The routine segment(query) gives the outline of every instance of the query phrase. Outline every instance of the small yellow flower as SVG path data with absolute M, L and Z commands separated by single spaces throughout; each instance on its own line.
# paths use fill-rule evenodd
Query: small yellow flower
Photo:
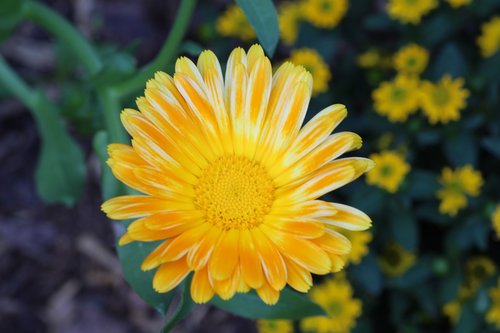
M 460 318 L 462 303 L 459 299 L 455 299 L 445 304 L 444 305 L 442 309 L 443 313 L 444 314 L 448 317 L 453 324 L 456 324 Z
M 369 250 L 369 244 L 373 238 L 372 233 L 367 231 L 365 232 L 350 232 L 348 231 L 343 234 L 348 238 L 351 243 L 351 252 L 347 256 L 346 263 L 351 263 L 355 265 L 359 264 L 364 256 L 368 254 Z
M 446 0 L 450 5 L 451 7 L 456 8 L 457 8 L 468 5 L 468 4 L 472 3 L 473 0 Z
M 231 5 L 219 16 L 216 22 L 216 29 L 219 34 L 223 36 L 230 37 L 237 37 L 244 41 L 248 41 L 252 40 L 256 38 L 256 34 L 240 7 L 236 5 Z
M 403 275 L 414 263 L 416 259 L 416 255 L 413 253 L 405 249 L 397 243 L 391 242 L 384 248 L 379 259 L 379 264 L 382 270 L 387 276 L 392 277 L 397 277 Z
M 108 200 L 101 207 L 109 218 L 120 220 L 134 219 L 119 242 L 120 247 L 132 242 L 161 242 L 141 263 L 141 270 L 155 271 L 151 287 L 159 293 L 170 292 L 191 274 L 191 297 L 197 303 L 206 303 L 216 294 L 226 300 L 241 292 L 255 290 L 265 304 L 276 304 L 285 285 L 306 293 L 313 284 L 311 273 L 323 275 L 340 270 L 351 247 L 349 240 L 334 228 L 362 231 L 368 229 L 372 222 L 367 215 L 349 206 L 318 200 L 324 195 L 356 179 L 373 166 L 373 161 L 361 158 L 337 158 L 344 153 L 360 147 L 362 138 L 352 132 L 330 133 L 347 114 L 343 105 L 333 105 L 324 109 L 302 127 L 312 93 L 312 76 L 302 67 L 286 61 L 273 76 L 271 63 L 259 45 L 253 45 L 247 52 L 240 48 L 234 49 L 228 59 L 224 74 L 216 55 L 208 50 L 201 53 L 196 64 L 184 56 L 177 60 L 173 76 L 159 71 L 146 85 L 145 96 L 137 99 L 138 110 L 126 109 L 121 114 L 122 123 L 132 138 L 131 145 L 114 143 L 108 146 L 110 168 L 117 179 L 142 194 L 116 197 Z
M 348 333 L 355 327 L 357 318 L 361 315 L 362 309 L 362 304 L 360 300 L 353 298 L 353 291 L 351 286 L 347 280 L 342 276 L 337 276 L 327 280 L 322 284 L 312 289 L 310 295 L 312 300 L 322 306 L 328 315 L 324 317 L 312 317 L 302 320 L 300 325 L 303 332 L 326 333 Z
M 258 320 L 257 323 L 258 333 L 293 333 L 293 322 L 289 320 Z
M 419 82 L 417 78 L 404 75 L 399 75 L 392 81 L 382 82 L 378 88 L 373 91 L 372 95 L 375 111 L 381 115 L 388 117 L 389 121 L 394 122 L 405 122 L 409 116 L 418 110 L 419 104 Z
M 377 66 L 378 65 L 381 58 L 380 53 L 376 50 L 369 50 L 357 56 L 357 63 L 359 67 L 364 68 L 372 68 Z
M 496 271 L 496 267 L 494 262 L 489 258 L 485 256 L 476 256 L 469 259 L 466 264 L 465 269 L 465 278 L 463 286 L 460 289 L 460 293 L 462 297 L 471 297 L 477 290 L 485 280 L 494 275 Z
M 437 193 L 437 198 L 441 200 L 439 207 L 439 211 L 443 214 L 447 214 L 451 216 L 455 216 L 459 210 L 467 206 L 467 195 L 472 196 L 478 196 L 483 183 L 483 179 L 480 171 L 474 170 L 472 166 L 468 165 L 453 170 L 446 166 L 442 171 L 439 181 L 442 187 Z
M 279 5 L 278 10 L 278 18 L 279 22 L 280 34 L 282 40 L 284 44 L 291 45 L 295 43 L 298 37 L 299 29 L 302 18 L 301 4 L 297 2 L 284 2 Z
M 410 166 L 401 155 L 392 151 L 384 151 L 377 154 L 373 154 L 369 157 L 375 162 L 375 167 L 366 174 L 366 183 L 380 187 L 391 193 L 396 193 L 402 181 L 410 170 Z
M 299 65 L 303 67 L 312 74 L 313 80 L 313 95 L 317 95 L 320 93 L 326 92 L 328 89 L 328 82 L 331 78 L 331 73 L 328 65 L 317 51 L 313 49 L 307 48 L 300 48 L 292 51 L 290 56 L 289 61 L 296 65 Z
M 497 238 L 500 239 L 500 204 L 498 204 L 495 209 L 491 216 L 491 220 L 493 229 L 496 233 Z
M 348 0 L 303 0 L 303 8 L 304 18 L 313 25 L 319 28 L 332 28 L 338 25 L 338 24 L 344 16 L 348 8 Z
M 445 124 L 451 121 L 455 121 L 460 119 L 460 111 L 466 107 L 469 94 L 468 90 L 464 88 L 463 89 L 464 81 L 461 77 L 454 80 L 450 75 L 444 75 L 438 83 L 434 83 L 427 81 L 422 82 L 420 92 L 421 90 L 421 99 L 422 109 L 431 124 L 443 123 Z
M 416 44 L 409 44 L 398 51 L 394 56 L 394 64 L 395 68 L 400 74 L 415 75 L 420 75 L 425 69 L 428 63 L 429 56 L 429 52 L 424 48 Z
M 490 57 L 496 53 L 500 48 L 500 16 L 495 16 L 489 21 L 484 23 L 481 28 L 481 34 L 478 38 L 477 41 L 481 50 L 482 56 L 486 58 Z
M 407 23 L 416 24 L 420 23 L 422 17 L 432 10 L 438 6 L 438 0 L 389 0 L 387 7 L 387 9 L 389 16 L 403 23 Z
M 490 289 L 489 288 L 489 292 L 490 300 L 491 300 L 490 307 L 487 313 L 485 318 L 487 322 L 492 324 L 496 326 L 497 329 L 500 329 L 500 280 L 499 278 L 497 286 Z

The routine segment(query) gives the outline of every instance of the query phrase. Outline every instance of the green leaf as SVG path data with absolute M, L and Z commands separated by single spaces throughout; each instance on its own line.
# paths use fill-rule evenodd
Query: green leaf
M 431 269 L 432 265 L 431 258 L 427 257 L 421 257 L 405 274 L 399 277 L 392 279 L 389 283 L 391 287 L 402 288 L 410 288 L 417 284 L 423 283 L 432 276 L 432 271 Z
M 437 15 L 428 19 L 424 25 L 422 25 L 420 31 L 422 40 L 424 45 L 431 48 L 437 45 L 451 35 L 456 28 L 456 24 L 449 16 L 441 14 L 442 15 Z
M 277 13 L 273 3 L 271 0 L 236 0 L 236 3 L 240 6 L 248 20 L 254 29 L 260 42 L 270 57 L 273 55 L 279 40 L 279 30 Z
M 277 304 L 270 306 L 265 304 L 255 292 L 243 294 L 237 294 L 229 300 L 225 301 L 216 296 L 211 302 L 211 304 L 228 312 L 250 319 L 285 319 L 296 320 L 311 316 L 321 316 L 325 315 L 325 311 L 317 304 L 313 302 L 303 295 L 288 289 L 283 289 L 280 294 L 280 298 Z
M 500 137 L 486 137 L 488 138 L 484 138 L 481 142 L 482 146 L 489 152 L 495 156 L 495 157 L 500 158 Z
M 40 156 L 37 165 L 35 176 L 38 194 L 46 203 L 63 203 L 67 205 L 73 205 L 81 195 L 83 191 L 85 179 L 85 164 L 83 152 L 76 142 L 71 137 L 66 130 L 63 122 L 53 104 L 40 92 L 35 92 L 35 99 L 36 111 L 34 114 L 40 133 L 42 141 L 42 146 Z
M 353 283 L 358 285 L 368 292 L 372 294 L 377 295 L 381 293 L 383 284 L 382 275 L 378 265 L 376 257 L 370 252 L 362 261 L 360 264 L 353 266 L 349 266 L 349 277 L 352 279 Z
M 204 47 L 194 41 L 189 41 L 189 40 L 184 42 L 181 46 L 181 53 L 185 53 L 191 56 L 199 56 L 202 51 L 204 51 Z
M 497 52 L 496 54 L 482 61 L 482 62 L 479 66 L 478 72 L 479 72 L 481 78 L 491 83 L 500 82 L 500 52 Z
M 449 139 L 445 142 L 443 146 L 445 155 L 452 166 L 457 167 L 465 165 L 470 164 L 474 166 L 477 164 L 478 152 L 478 146 L 474 137 L 470 134 L 466 132 L 462 132 L 461 134 L 456 137 Z
M 434 198 L 439 187 L 438 180 L 438 175 L 430 171 L 416 169 L 412 170 L 409 176 L 409 187 L 407 192 L 412 198 L 419 199 L 425 199 Z
M 449 43 L 442 47 L 435 60 L 432 75 L 433 80 L 439 80 L 443 75 L 448 74 L 454 77 L 463 77 L 467 75 L 468 71 L 468 65 L 462 54 L 461 50 L 453 43 Z
M 104 52 L 103 58 L 106 59 L 103 69 L 90 78 L 93 85 L 100 87 L 105 87 L 124 80 L 131 77 L 135 74 L 136 66 L 136 59 L 129 53 L 110 50 L 105 50 L 108 52 Z
M 460 315 L 459 319 L 452 333 L 472 333 L 481 332 L 480 328 L 482 323 L 482 317 L 478 313 L 474 311 L 474 307 L 471 301 L 468 301 L 463 304 L 461 308 Z
M 152 282 L 154 274 L 154 271 L 149 271 L 145 272 L 141 270 L 140 266 L 142 262 L 150 252 L 154 250 L 161 242 L 134 242 L 123 246 L 117 246 L 117 250 L 125 278 L 135 292 L 145 301 L 161 313 L 166 313 L 167 310 L 174 296 L 174 291 L 167 293 L 157 293 L 152 287 Z
M 181 298 L 179 303 L 173 315 L 168 319 L 167 323 L 161 331 L 161 333 L 166 333 L 170 331 L 177 323 L 183 319 L 193 310 L 196 305 L 192 300 L 190 294 L 190 286 L 192 278 L 192 274 L 187 278 L 186 278 L 182 284 L 181 291 Z
M 23 18 L 23 10 L 24 0 L 2 0 L 0 3 L 0 41 L 2 41 L 10 36 L 21 22 Z
M 393 239 L 403 246 L 405 249 L 413 251 L 417 250 L 419 239 L 419 230 L 416 219 L 411 212 L 401 207 L 395 207 L 391 210 L 390 227 L 390 231 L 393 237 Z

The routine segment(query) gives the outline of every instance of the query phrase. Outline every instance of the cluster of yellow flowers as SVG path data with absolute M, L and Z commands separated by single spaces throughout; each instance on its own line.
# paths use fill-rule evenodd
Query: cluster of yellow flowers
M 439 208 L 439 211 L 443 214 L 447 214 L 451 216 L 455 216 L 459 210 L 467 206 L 467 195 L 477 197 L 483 184 L 483 179 L 480 171 L 474 170 L 470 164 L 453 170 L 446 166 L 442 171 L 439 181 L 443 187 L 437 192 L 437 196 L 441 201 Z
M 463 303 L 471 299 L 486 280 L 494 275 L 496 271 L 496 267 L 493 261 L 487 257 L 482 256 L 471 257 L 466 263 L 465 268 L 465 279 L 463 283 L 460 287 L 456 298 L 443 305 L 442 312 L 448 317 L 452 323 L 457 323 L 460 317 Z M 500 326 L 500 318 L 498 315 L 496 320 Z M 487 317 L 487 321 L 494 322 L 489 320 Z M 500 303 L 498 306 L 500 309 Z
M 427 14 L 438 7 L 439 3 L 438 0 L 389 0 L 387 7 L 387 11 L 390 17 L 405 24 L 419 24 L 423 16 Z M 470 4 L 473 0 L 446 0 L 452 8 L 458 8 Z
M 378 88 L 373 91 L 374 107 L 376 112 L 386 117 L 392 122 L 405 122 L 409 116 L 421 109 L 431 124 L 444 123 L 458 120 L 460 116 L 460 111 L 466 107 L 466 102 L 469 92 L 464 86 L 464 80 L 460 78 L 454 79 L 449 75 L 444 75 L 439 82 L 435 83 L 425 80 L 420 80 L 419 76 L 427 66 L 429 58 L 429 52 L 424 48 L 415 44 L 409 44 L 398 51 L 394 56 L 394 66 L 397 71 L 396 77 L 390 81 L 382 82 Z

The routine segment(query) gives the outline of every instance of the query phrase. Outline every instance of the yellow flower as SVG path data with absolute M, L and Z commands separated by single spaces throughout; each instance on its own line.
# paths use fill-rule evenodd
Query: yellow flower
M 353 291 L 351 286 L 342 275 L 337 277 L 328 279 L 323 284 L 313 288 L 310 294 L 312 300 L 322 306 L 329 316 L 321 317 L 313 317 L 307 318 L 301 321 L 301 328 L 304 332 L 325 333 L 348 333 L 355 327 L 357 318 L 361 315 L 362 309 L 362 303 L 357 299 L 353 298 Z
M 351 263 L 355 265 L 359 264 L 364 256 L 368 254 L 369 250 L 369 244 L 373 238 L 371 232 L 366 231 L 360 232 L 350 232 L 348 231 L 344 233 L 351 243 L 352 247 L 351 252 L 347 256 L 346 263 Z
M 474 170 L 472 166 L 467 165 L 453 170 L 446 166 L 442 171 L 439 181 L 443 187 L 437 192 L 437 198 L 441 200 L 439 211 L 443 214 L 447 214 L 451 216 L 455 216 L 459 210 L 467 206 L 467 199 L 466 195 L 474 196 L 478 196 L 483 183 L 481 172 Z
M 425 81 L 421 84 L 421 99 L 422 109 L 431 124 L 443 123 L 445 124 L 451 121 L 455 121 L 460 119 L 460 111 L 466 107 L 467 103 L 466 101 L 469 95 L 469 91 L 463 87 L 464 83 L 464 80 L 460 78 L 453 80 L 450 75 L 444 75 L 439 82 L 435 84 L 431 82 Z
M 396 193 L 402 181 L 410 170 L 410 166 L 399 153 L 391 151 L 384 151 L 378 154 L 373 154 L 369 157 L 375 162 L 375 167 L 366 174 L 366 181 L 368 184 L 377 186 L 391 193 Z
M 425 69 L 428 63 L 429 55 L 428 51 L 424 48 L 418 45 L 414 44 L 409 44 L 398 51 L 394 56 L 394 64 L 395 68 L 398 72 L 402 74 L 415 75 L 420 75 Z
M 497 329 L 500 329 L 500 278 L 498 281 L 498 286 L 493 288 L 489 289 L 489 293 L 490 299 L 491 300 L 490 307 L 487 313 L 485 318 L 487 322 L 495 325 Z
M 495 209 L 491 216 L 491 220 L 493 228 L 496 233 L 497 238 L 499 238 L 500 240 L 500 204 L 498 204 Z
M 313 80 L 313 95 L 317 95 L 324 92 L 328 90 L 328 82 L 331 78 L 331 73 L 328 65 L 317 51 L 313 49 L 307 48 L 300 48 L 292 51 L 290 57 L 289 61 L 294 64 L 302 66 L 308 71 L 312 74 Z
M 293 333 L 293 322 L 289 320 L 258 320 L 257 323 L 258 333 Z
M 381 59 L 381 57 L 380 53 L 376 50 L 368 50 L 361 54 L 357 57 L 357 63 L 359 67 L 364 68 L 371 68 L 376 67 L 379 63 Z
M 278 14 L 280 33 L 282 41 L 287 45 L 291 45 L 295 43 L 298 37 L 300 22 L 302 18 L 301 7 L 300 3 L 296 2 L 284 2 L 279 5 L 278 10 Z
M 313 25 L 320 28 L 332 28 L 338 25 L 338 24 L 344 16 L 348 8 L 348 0 L 303 0 L 303 9 L 304 18 Z
M 397 277 L 403 275 L 414 263 L 416 259 L 415 254 L 411 252 L 406 250 L 401 246 L 397 243 L 393 242 L 387 245 L 383 250 L 380 258 L 379 259 L 379 264 L 383 272 L 388 276 L 393 277 Z
M 409 116 L 418 110 L 419 106 L 419 82 L 417 78 L 403 75 L 398 75 L 393 81 L 383 82 L 380 85 L 377 89 L 373 91 L 372 96 L 374 100 L 374 105 L 375 111 L 381 115 L 388 117 L 389 121 L 394 122 L 405 122 Z
M 450 6 L 454 8 L 458 8 L 462 6 L 468 5 L 468 4 L 472 3 L 473 0 L 446 0 L 450 5 Z
M 240 7 L 236 5 L 231 5 L 217 19 L 216 24 L 216 29 L 219 34 L 223 36 L 230 37 L 237 37 L 244 41 L 248 41 L 252 40 L 256 38 L 256 34 Z
M 490 258 L 483 256 L 476 256 L 469 259 L 466 264 L 465 269 L 465 275 L 466 273 L 464 284 L 460 289 L 460 294 L 464 297 L 471 297 L 477 290 L 485 280 L 494 275 L 496 271 L 496 267 L 494 263 Z
M 387 7 L 387 9 L 389 16 L 403 23 L 407 23 L 416 24 L 420 23 L 422 17 L 432 10 L 438 6 L 438 0 L 389 0 Z
M 122 122 L 132 138 L 132 146 L 112 143 L 109 147 L 109 164 L 115 176 L 130 187 L 145 194 L 116 197 L 105 202 L 101 207 L 111 219 L 135 219 L 119 243 L 163 241 L 142 263 L 142 270 L 156 270 L 152 288 L 161 293 L 170 292 L 192 272 L 191 295 L 196 303 L 208 302 L 216 292 L 222 299 L 229 299 L 237 292 L 246 292 L 254 288 L 265 304 L 277 303 L 281 291 L 287 284 L 298 291 L 306 292 L 312 284 L 311 273 L 323 275 L 339 269 L 351 247 L 346 237 L 329 226 L 352 230 L 366 230 L 372 223 L 367 215 L 351 207 L 317 199 L 323 195 L 352 181 L 371 168 L 374 162 L 361 158 L 336 159 L 343 153 L 360 147 L 360 136 L 350 132 L 329 135 L 347 113 L 345 107 L 337 104 L 327 107 L 301 128 L 312 93 L 312 76 L 302 67 L 285 62 L 273 76 L 271 63 L 259 45 L 253 45 L 247 53 L 241 48 L 234 49 L 227 62 L 225 82 L 217 57 L 210 51 L 203 51 L 196 65 L 184 56 L 177 60 L 173 77 L 159 71 L 146 85 L 145 96 L 136 100 L 140 112 L 128 108 L 121 113 Z
M 477 40 L 483 57 L 490 57 L 496 53 L 500 48 L 500 16 L 495 16 L 489 21 L 484 23 L 481 28 L 481 34 Z
M 460 318 L 462 303 L 459 299 L 455 299 L 455 300 L 449 302 L 445 304 L 444 305 L 442 310 L 444 314 L 448 317 L 453 324 L 456 324 Z

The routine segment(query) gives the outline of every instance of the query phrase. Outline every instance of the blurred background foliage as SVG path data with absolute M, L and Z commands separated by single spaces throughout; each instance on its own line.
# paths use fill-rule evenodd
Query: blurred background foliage
M 278 20 L 273 28 L 274 12 L 268 1 L 197 1 L 182 1 L 176 15 L 177 2 L 147 0 L 143 5 L 110 1 L 74 1 L 73 7 L 61 1 L 42 2 L 3 0 L 0 5 L 0 70 L 0 97 L 5 107 L 14 94 L 32 111 L 41 141 L 35 177 L 37 192 L 45 202 L 72 205 L 90 196 L 97 207 L 101 197 L 85 189 L 92 175 L 92 157 L 106 160 L 105 143 L 128 140 L 116 125 L 119 108 L 134 107 L 134 98 L 140 94 L 146 81 L 157 68 L 171 73 L 176 55 L 195 57 L 206 47 L 214 51 L 222 61 L 236 45 L 245 47 L 260 41 L 276 65 L 288 60 L 306 67 L 314 76 L 314 95 L 306 121 L 330 103 L 345 103 L 350 113 L 339 130 L 358 132 L 363 138 L 362 156 L 369 156 L 378 164 L 365 178 L 327 196 L 365 211 L 373 219 L 373 229 L 349 236 L 354 247 L 344 274 L 318 280 L 309 297 L 324 308 L 329 317 L 313 317 L 300 321 L 258 321 L 255 327 L 261 332 L 456 332 L 494 332 L 500 330 L 500 242 L 500 0 L 324 0 L 274 1 Z M 92 51 L 80 46 L 81 57 L 68 45 L 79 41 L 51 16 L 39 14 L 52 8 L 67 15 L 92 43 Z M 203 332 L 210 327 L 229 332 L 256 330 L 251 322 L 239 322 L 227 329 L 216 326 L 217 312 L 210 312 L 208 327 L 182 326 L 185 331 Z M 121 190 L 107 171 L 102 169 L 102 196 L 108 198 Z M 3 196 L 2 220 L 8 221 L 20 208 Z M 2 107 L 2 132 L 18 129 Z M 132 15 L 130 10 L 146 10 L 150 23 Z M 29 39 L 36 46 L 24 49 L 17 41 Z M 33 27 L 33 23 L 53 32 L 54 38 Z M 161 46 L 169 30 L 177 36 Z M 13 169 L 2 172 L 4 179 L 17 174 Z M 231 305 L 214 304 L 235 313 Z M 100 237 L 111 248 L 110 236 Z M 132 255 L 120 250 L 121 258 Z M 10 271 L 0 267 L 2 276 Z M 279 27 L 280 35 L 271 33 Z

